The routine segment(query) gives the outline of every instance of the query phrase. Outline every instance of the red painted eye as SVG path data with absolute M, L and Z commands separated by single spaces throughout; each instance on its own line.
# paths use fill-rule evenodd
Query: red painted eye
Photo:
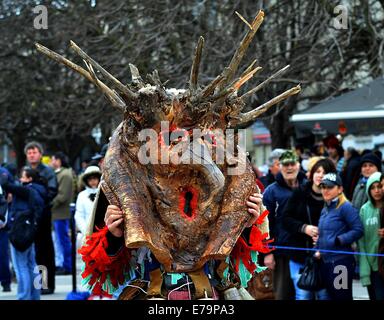
M 196 215 L 198 200 L 198 191 L 192 187 L 185 187 L 179 196 L 179 211 L 182 216 L 187 220 L 191 220 L 195 219 Z

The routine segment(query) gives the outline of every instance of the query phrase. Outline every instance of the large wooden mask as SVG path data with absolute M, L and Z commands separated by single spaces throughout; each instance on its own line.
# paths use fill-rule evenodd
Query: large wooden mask
M 112 105 L 124 113 L 124 120 L 114 132 L 105 158 L 101 187 L 109 202 L 120 207 L 124 213 L 124 231 L 125 245 L 129 248 L 148 247 L 168 272 L 186 272 L 201 268 L 208 259 L 225 259 L 230 253 L 250 217 L 246 207 L 246 201 L 251 194 L 258 191 L 253 170 L 246 157 L 241 137 L 235 129 L 254 120 L 276 103 L 300 91 L 300 87 L 296 86 L 249 112 L 242 113 L 245 99 L 288 68 L 283 68 L 255 88 L 239 97 L 238 92 L 242 85 L 261 69 L 252 64 L 237 78 L 236 73 L 247 48 L 263 20 L 264 14 L 261 10 L 254 20 L 227 68 L 208 85 L 200 87 L 198 83 L 198 74 L 204 39 L 200 37 L 193 60 L 188 90 L 166 89 L 155 71 L 144 81 L 135 66 L 131 65 L 132 81 L 129 85 L 124 85 L 110 74 L 71 41 L 71 47 L 85 60 L 86 70 L 52 51 L 38 44 L 36 48 L 51 58 L 68 66 L 81 74 L 98 87 L 106 96 Z M 108 87 L 100 78 L 104 77 Z

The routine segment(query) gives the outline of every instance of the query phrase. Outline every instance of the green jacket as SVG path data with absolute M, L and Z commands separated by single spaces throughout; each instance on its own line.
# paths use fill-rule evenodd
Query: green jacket
M 56 171 L 56 173 L 58 184 L 58 192 L 57 196 L 53 199 L 52 206 L 52 220 L 56 220 L 69 219 L 70 217 L 70 204 L 72 200 L 73 196 L 73 180 L 72 169 L 62 167 Z
M 380 182 L 381 173 L 377 172 L 370 176 L 367 182 L 366 189 L 368 197 L 368 201 L 364 204 L 360 210 L 360 217 L 364 227 L 364 234 L 358 243 L 360 252 L 373 253 L 378 254 L 379 239 L 377 232 L 380 227 L 380 209 L 374 207 L 371 197 L 369 195 L 369 187 L 375 182 Z M 363 286 L 367 286 L 371 284 L 370 275 L 372 271 L 378 271 L 378 256 L 373 256 L 359 255 L 360 275 L 361 282 Z

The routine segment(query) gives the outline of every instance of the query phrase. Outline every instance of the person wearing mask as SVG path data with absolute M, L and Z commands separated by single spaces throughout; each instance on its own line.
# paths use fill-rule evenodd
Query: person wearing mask
M 288 242 L 288 246 L 304 248 L 313 248 L 313 244 L 312 237 L 318 234 L 318 223 L 321 212 L 324 206 L 324 201 L 319 186 L 325 174 L 331 172 L 335 172 L 336 169 L 333 162 L 329 159 L 315 157 L 318 161 L 313 164 L 312 162 L 308 167 L 308 182 L 302 185 L 294 191 L 286 206 L 283 217 L 283 227 L 287 230 L 290 235 Z M 325 300 L 329 298 L 325 289 L 317 291 L 307 291 L 297 287 L 297 283 L 300 277 L 300 270 L 304 268 L 305 262 L 308 257 L 314 254 L 310 249 L 309 251 L 291 251 L 289 264 L 291 277 L 295 288 L 296 296 L 296 300 L 314 300 L 312 299 Z
M 368 197 L 368 201 L 364 204 L 360 210 L 360 217 L 364 227 L 364 236 L 358 241 L 359 251 L 370 254 L 376 254 L 379 252 L 380 230 L 381 217 L 380 217 L 383 206 L 383 192 L 381 182 L 382 173 L 376 172 L 369 177 L 366 185 L 366 189 Z M 363 286 L 366 286 L 369 294 L 370 300 L 384 300 L 384 280 L 380 275 L 378 271 L 378 256 L 359 255 L 360 275 L 360 280 Z
M 55 238 L 55 245 L 56 275 L 66 275 L 71 274 L 72 265 L 71 248 L 71 241 L 69 237 L 70 221 L 70 204 L 72 201 L 74 190 L 72 169 L 70 167 L 66 155 L 61 152 L 56 152 L 51 159 L 51 166 L 55 171 L 58 183 L 58 192 L 52 203 L 52 216 Z M 61 261 L 59 261 L 58 257 L 62 257 Z
M 101 176 L 101 171 L 99 167 L 95 166 L 89 166 L 85 171 L 82 177 L 85 186 L 85 190 L 79 193 L 76 203 L 76 207 L 75 218 L 77 228 L 80 232 L 81 236 L 81 241 L 82 243 L 87 232 L 88 222 L 89 217 L 92 211 Z
M 367 153 L 362 157 L 360 162 L 361 168 L 361 175 L 359 180 L 354 190 L 352 199 L 352 203 L 354 207 L 360 210 L 364 203 L 368 202 L 368 197 L 366 191 L 366 184 L 368 179 L 373 173 L 377 172 L 381 172 L 381 161 L 375 154 L 371 152 L 372 153 Z
M 55 289 L 55 260 L 54 249 L 51 230 L 52 222 L 52 215 L 51 213 L 52 201 L 57 194 L 57 181 L 55 173 L 52 168 L 42 163 L 43 149 L 42 145 L 38 142 L 32 141 L 27 144 L 24 149 L 28 164 L 31 168 L 36 170 L 39 174 L 47 183 L 47 190 L 45 200 L 45 205 L 41 221 L 38 227 L 38 230 L 35 242 L 36 256 L 36 261 L 38 265 L 46 266 L 48 274 L 48 288 L 44 288 L 41 290 L 41 294 L 53 294 Z
M 275 182 L 277 174 L 280 172 L 280 166 L 279 159 L 282 154 L 285 150 L 283 149 L 277 148 L 273 150 L 268 158 L 268 172 L 265 176 L 261 177 L 260 178 L 261 183 L 263 184 L 264 188 L 266 188 L 271 184 Z
M 9 216 L 10 232 L 12 232 L 14 225 L 18 223 L 25 223 L 17 218 L 21 215 L 25 215 L 28 211 L 30 215 L 30 223 L 38 225 L 41 221 L 45 203 L 44 200 L 46 193 L 45 183 L 40 177 L 36 170 L 26 167 L 22 169 L 20 181 L 22 185 L 19 185 L 7 183 L 3 185 L 4 189 L 12 195 L 12 201 L 9 210 Z M 35 246 L 33 242 L 25 251 L 21 251 L 11 243 L 11 250 L 12 262 L 15 272 L 18 285 L 17 292 L 17 296 L 18 300 L 40 300 L 40 292 L 35 285 L 35 279 L 39 273 L 35 273 L 36 262 L 35 257 Z
M 287 150 L 279 158 L 281 171 L 276 177 L 276 181 L 265 189 L 263 196 L 263 202 L 269 213 L 268 217 L 270 229 L 270 238 L 274 240 L 274 245 L 279 246 L 286 246 L 289 234 L 283 225 L 283 214 L 286 205 L 294 190 L 306 182 L 305 175 L 300 170 L 300 166 L 297 155 L 292 150 Z M 289 262 L 289 258 L 290 252 L 286 250 L 278 249 L 264 257 L 264 265 L 273 271 L 274 292 L 276 300 L 293 300 L 295 296 L 294 288 L 290 273 Z
M 129 257 L 124 245 L 123 211 L 118 206 L 109 204 L 108 200 L 100 193 L 95 214 L 99 215 L 89 225 L 87 242 L 79 251 L 85 263 L 85 268 L 83 274 L 83 286 L 89 287 L 93 295 L 92 297 L 97 296 L 101 299 L 111 296 L 118 299 L 126 300 L 137 299 L 130 294 L 126 295 L 123 291 L 131 286 L 131 280 L 135 279 L 150 282 L 153 277 L 154 265 L 156 269 L 161 266 L 161 278 L 169 277 L 176 273 L 163 271 L 164 269 L 157 260 L 154 254 L 145 247 L 138 248 L 139 251 L 145 252 L 145 254 L 136 254 Z M 250 215 L 251 219 L 246 225 L 244 231 L 255 223 L 260 216 L 260 210 L 262 210 L 262 198 L 261 194 L 252 194 L 246 201 L 247 210 Z M 161 288 L 162 293 L 156 298 L 151 297 L 151 299 L 165 299 L 158 297 L 163 295 L 170 300 L 176 300 L 175 298 L 170 298 L 170 294 L 176 290 L 173 285 L 171 289 L 169 281 L 156 280 L 156 283 L 162 283 Z M 187 300 L 194 299 L 195 293 L 189 294 L 185 291 L 186 294 L 178 295 L 177 300 Z M 196 282 L 199 286 L 206 286 L 207 284 L 200 280 L 206 276 L 198 276 Z M 134 266 L 134 275 L 129 272 L 123 272 L 128 267 Z M 188 275 L 188 273 L 179 274 L 182 278 Z M 188 282 L 192 289 L 194 285 L 193 281 Z M 101 259 L 93 260 L 95 256 L 101 257 Z M 206 265 L 213 261 L 209 260 Z M 206 281 L 210 282 L 207 276 Z M 213 274 L 216 278 L 217 273 Z M 112 260 L 107 257 L 113 257 Z M 154 292 L 149 294 L 153 296 Z M 265 229 L 261 225 L 260 228 Z M 103 270 L 101 274 L 99 270 Z M 218 299 L 217 295 L 214 299 Z
M 352 244 L 360 239 L 363 235 L 363 226 L 360 219 L 358 210 L 349 202 L 343 193 L 342 181 L 339 175 L 335 172 L 325 174 L 320 184 L 321 191 L 325 204 L 320 217 L 318 227 L 318 233 L 314 232 L 312 238 L 318 250 L 315 255 L 320 261 L 321 275 L 330 300 L 353 300 L 352 291 L 352 283 L 355 265 L 355 260 L 353 254 Z

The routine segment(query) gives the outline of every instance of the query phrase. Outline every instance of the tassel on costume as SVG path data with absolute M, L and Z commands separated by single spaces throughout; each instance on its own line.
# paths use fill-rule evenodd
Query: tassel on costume
M 257 266 L 252 260 L 251 251 L 266 253 L 268 253 L 272 250 L 268 247 L 268 243 L 274 242 L 271 240 L 266 240 L 268 236 L 268 233 L 262 233 L 258 227 L 258 225 L 261 225 L 269 213 L 266 209 L 258 218 L 255 223 L 252 227 L 249 239 L 249 246 L 244 239 L 240 236 L 233 249 L 231 253 L 231 258 L 235 260 L 235 271 L 238 272 L 239 268 L 240 260 L 242 262 L 248 271 L 252 274 L 256 270 Z
M 107 236 L 108 230 L 107 226 L 103 227 L 105 228 L 99 229 L 91 235 L 87 237 L 86 244 L 79 249 L 78 251 L 81 256 L 85 264 L 85 268 L 82 274 L 83 279 L 90 276 L 88 283 L 92 287 L 92 293 L 96 295 L 103 295 L 108 297 L 112 297 L 111 294 L 103 289 L 103 285 L 108 279 L 113 287 L 117 288 L 119 284 L 123 284 L 125 280 L 124 276 L 126 269 L 129 269 L 130 253 L 129 251 L 124 245 L 115 256 L 109 256 L 106 251 L 108 244 Z

